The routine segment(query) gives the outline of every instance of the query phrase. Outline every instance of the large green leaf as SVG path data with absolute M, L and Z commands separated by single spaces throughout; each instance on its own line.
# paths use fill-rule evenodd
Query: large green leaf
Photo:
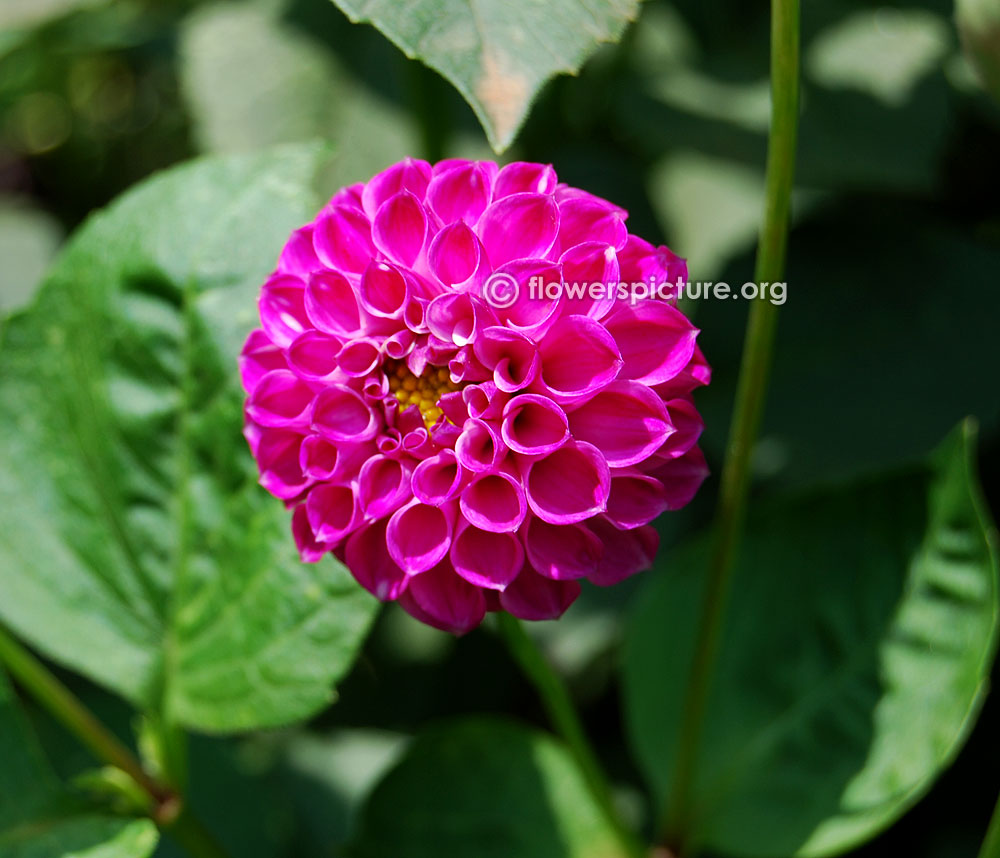
M 22 714 L 4 673 L 0 670 L 0 819 L 0 858 L 145 858 L 152 853 L 158 839 L 156 828 L 150 821 L 102 816 L 77 807 L 63 791 L 50 771 Z
M 208 730 L 230 730 L 282 723 L 308 716 L 331 700 L 331 686 L 349 667 L 377 606 L 332 559 L 314 566 L 300 563 L 288 532 L 288 512 L 256 485 L 254 467 L 241 436 L 241 399 L 235 367 L 241 341 L 256 319 L 256 294 L 289 231 L 315 211 L 310 186 L 322 154 L 314 147 L 291 147 L 260 154 L 199 161 L 154 178 L 87 223 L 60 258 L 30 310 L 9 321 L 0 350 L 0 553 L 0 617 L 48 655 L 177 723 Z
M 995 536 L 978 497 L 970 427 L 953 432 L 927 468 L 754 511 L 735 572 L 731 602 L 700 749 L 690 818 L 675 823 L 699 843 L 730 856 L 832 855 L 868 838 L 894 821 L 924 793 L 963 743 L 982 701 L 994 652 L 998 608 Z M 666 805 L 676 758 L 682 696 L 691 662 L 704 582 L 705 553 L 703 542 L 669 558 L 640 594 L 626 646 L 625 691 L 631 740 L 661 808 Z
M 622 853 L 566 751 L 559 743 L 544 734 L 507 721 L 477 719 L 434 730 L 417 739 L 401 762 L 379 783 L 363 812 L 353 855 L 359 858 L 512 858 L 614 858 Z
M 333 0 L 355 22 L 370 22 L 411 58 L 419 59 L 442 74 L 461 92 L 477 114 L 494 149 L 501 152 L 511 144 L 541 86 L 553 76 L 563 72 L 575 73 L 602 42 L 617 41 L 638 11 L 640 0 L 509 0 L 485 3 L 478 0 L 411 0 L 402 5 L 392 0 Z

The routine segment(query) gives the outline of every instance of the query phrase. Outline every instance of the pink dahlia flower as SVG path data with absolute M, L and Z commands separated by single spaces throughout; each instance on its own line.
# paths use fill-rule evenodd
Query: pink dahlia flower
M 628 233 L 624 209 L 558 182 L 551 165 L 407 160 L 335 195 L 314 221 L 293 232 L 259 298 L 261 328 L 250 333 L 240 358 L 247 396 L 245 434 L 259 466 L 261 484 L 292 510 L 292 530 L 303 561 L 315 561 L 330 551 L 343 561 L 361 584 L 381 600 L 398 600 L 415 618 L 459 634 L 478 625 L 487 611 L 502 609 L 527 620 L 561 616 L 580 591 L 579 579 L 608 586 L 650 566 L 659 541 L 650 521 L 689 502 L 708 471 L 697 443 L 703 425 L 690 395 L 711 373 L 695 342 L 698 331 L 670 301 L 606 294 L 574 296 L 529 288 L 536 283 L 675 282 L 686 277 L 686 263 L 671 252 Z

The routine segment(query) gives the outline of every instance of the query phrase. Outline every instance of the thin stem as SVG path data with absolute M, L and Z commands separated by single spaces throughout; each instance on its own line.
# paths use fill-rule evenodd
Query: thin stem
M 1000 799 L 999 797 L 993 812 L 986 835 L 979 853 L 979 858 L 1000 858 Z
M 733 415 L 714 523 L 714 544 L 708 571 L 708 581 L 694 659 L 686 694 L 679 737 L 677 761 L 666 810 L 666 842 L 684 853 L 692 812 L 692 790 L 710 691 L 731 584 L 733 566 L 745 519 L 750 480 L 751 454 L 760 424 L 770 372 L 779 307 L 762 297 L 751 306 Z M 771 87 L 772 109 L 766 172 L 766 199 L 755 271 L 758 284 L 780 281 L 784 272 L 794 170 L 798 114 L 799 33 L 799 0 L 772 0 L 771 43 Z
M 146 794 L 150 803 L 149 815 L 160 826 L 167 830 L 196 858 L 226 858 L 226 854 L 202 825 L 183 805 L 181 798 L 176 792 L 146 772 L 136 755 L 125 745 L 76 698 L 43 663 L 0 627 L 0 661 L 23 688 L 101 760 L 125 772 Z
M 626 854 L 635 858 L 641 858 L 647 853 L 634 834 L 621 820 L 614 804 L 610 787 L 599 762 L 589 742 L 565 684 L 548 662 L 519 620 L 506 612 L 498 612 L 497 617 L 500 631 L 512 655 L 536 690 L 555 730 L 566 743 L 589 790 L 617 835 Z

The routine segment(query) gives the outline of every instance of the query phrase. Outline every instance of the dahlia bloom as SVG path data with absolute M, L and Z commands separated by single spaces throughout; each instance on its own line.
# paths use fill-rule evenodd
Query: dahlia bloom
M 395 600 L 421 621 L 458 634 L 477 626 L 487 611 L 505 610 L 526 620 L 560 616 L 579 594 L 581 579 L 608 586 L 650 566 L 658 544 L 651 520 L 690 501 L 708 471 L 697 443 L 702 426 L 690 392 L 709 381 L 710 370 L 694 341 L 698 332 L 670 300 L 532 294 L 529 283 L 668 281 L 687 278 L 684 260 L 627 232 L 625 211 L 589 193 L 561 184 L 548 164 L 447 161 L 434 165 L 409 159 L 336 194 L 312 222 L 293 232 L 259 298 L 261 327 L 250 334 L 241 355 L 241 376 L 247 395 L 245 432 L 264 487 L 292 510 L 292 531 L 303 561 L 316 561 L 329 551 L 344 562 L 360 583 L 381 600 Z M 500 302 L 487 290 L 500 274 L 511 287 Z

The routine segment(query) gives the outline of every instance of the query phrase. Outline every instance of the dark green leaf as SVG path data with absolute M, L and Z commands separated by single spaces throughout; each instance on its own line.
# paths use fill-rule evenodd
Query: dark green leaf
M 236 360 L 242 339 L 256 321 L 256 294 L 290 230 L 310 217 L 316 207 L 309 187 L 322 154 L 314 147 L 294 147 L 261 154 L 200 161 L 153 179 L 89 222 L 69 244 L 29 311 L 10 320 L 0 351 L 0 411 L 11 416 L 0 425 L 0 617 L 45 653 L 175 723 L 208 730 L 244 729 L 306 717 L 330 701 L 332 685 L 349 667 L 377 606 L 332 559 L 313 566 L 300 563 L 290 536 L 287 511 L 260 488 L 244 442 Z
M 372 794 L 362 816 L 355 852 L 359 858 L 513 858 L 614 858 L 622 853 L 566 751 L 559 743 L 539 732 L 512 723 L 495 720 L 474 720 L 430 732 L 417 739 L 401 763 L 389 772 Z
M 4 673 L 0 671 L 0 826 L 0 858 L 123 858 L 145 858 L 152 853 L 158 839 L 156 828 L 150 821 L 102 816 L 82 811 L 72 805 L 49 769 L 22 714 Z
M 732 856 L 832 855 L 868 838 L 894 821 L 925 792 L 961 747 L 982 702 L 994 652 L 997 617 L 997 566 L 994 534 L 979 499 L 973 460 L 973 432 L 967 425 L 952 434 L 925 469 L 754 511 L 735 573 L 730 607 L 698 760 L 691 816 L 678 824 L 707 847 Z M 661 808 L 665 807 L 675 765 L 682 697 L 691 660 L 705 576 L 704 542 L 669 557 L 639 597 L 626 649 L 625 691 L 632 742 Z
M 410 57 L 419 59 L 442 74 L 461 92 L 477 114 L 494 148 L 500 152 L 511 144 L 541 86 L 554 75 L 564 72 L 574 73 L 602 42 L 617 41 L 638 11 L 639 0 L 545 0 L 510 0 L 500 3 L 482 3 L 475 0 L 417 0 L 407 3 L 404 11 L 394 0 L 333 0 L 353 21 L 371 23 Z

